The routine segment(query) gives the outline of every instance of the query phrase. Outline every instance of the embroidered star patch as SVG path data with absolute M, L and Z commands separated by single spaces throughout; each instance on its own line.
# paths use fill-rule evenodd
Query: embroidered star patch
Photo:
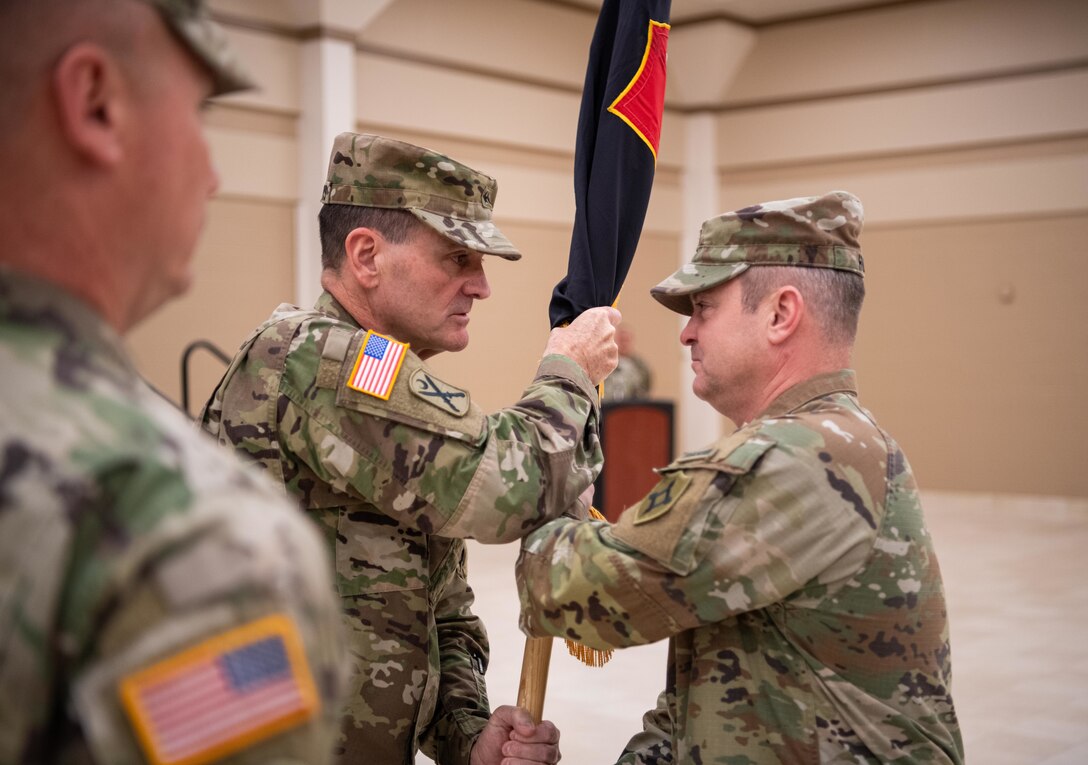
M 413 373 L 410 379 L 410 389 L 412 393 L 428 403 L 449 414 L 460 417 L 468 413 L 470 406 L 470 400 L 467 392 L 452 386 L 437 379 L 424 369 L 420 368 Z
M 636 508 L 632 524 L 637 525 L 651 521 L 661 517 L 670 511 L 692 480 L 682 472 L 671 474 L 658 483 Z
M 295 726 L 315 715 L 320 703 L 295 623 L 284 615 L 273 615 L 230 630 L 122 678 L 119 687 L 122 703 L 149 761 L 158 765 L 198 765 L 208 763 Z
M 399 342 L 389 337 L 368 330 L 363 342 L 351 374 L 346 381 L 347 387 L 388 401 L 409 344 Z

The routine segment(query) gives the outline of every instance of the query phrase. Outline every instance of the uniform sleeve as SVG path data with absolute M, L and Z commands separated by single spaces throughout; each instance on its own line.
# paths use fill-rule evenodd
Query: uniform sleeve
M 581 368 L 567 357 L 555 355 L 544 358 L 532 383 L 515 404 L 486 417 L 474 405 L 461 415 L 440 411 L 444 398 L 417 395 L 424 382 L 445 393 L 454 407 L 464 400 L 451 397 L 459 392 L 436 378 L 416 360 L 407 359 L 388 403 L 338 386 L 336 391 L 315 390 L 307 392 L 301 387 L 306 375 L 293 373 L 290 362 L 282 392 L 282 413 L 278 427 L 284 449 L 314 472 L 319 480 L 429 534 L 455 538 L 474 538 L 485 543 L 510 542 L 576 504 L 579 496 L 595 480 L 603 461 L 597 434 L 598 406 L 595 393 Z M 305 498 L 308 487 L 289 485 L 289 491 Z
M 768 443 L 746 448 L 747 458 L 732 465 L 669 469 L 642 503 L 626 511 L 614 527 L 598 522 L 553 521 L 525 538 L 516 573 L 522 605 L 521 627 L 527 634 L 565 636 L 599 649 L 648 643 L 781 601 L 805 587 L 830 586 L 858 568 L 871 549 L 875 535 L 874 520 L 861 501 L 829 478 L 816 459 L 802 460 Z
M 421 737 L 421 750 L 436 762 L 446 765 L 469 765 L 472 746 L 490 718 L 490 707 L 485 684 L 485 673 L 488 662 L 489 650 L 484 624 L 471 611 L 474 595 L 468 584 L 463 552 L 456 573 L 447 586 L 435 608 L 436 625 L 440 655 L 441 676 L 437 706 L 431 723 Z
M 231 763 L 328 763 L 339 724 L 345 653 L 325 548 L 307 520 L 275 494 L 237 474 L 209 493 L 177 480 L 169 468 L 138 457 L 100 482 L 108 491 L 108 506 L 84 519 L 77 532 L 68 582 L 62 600 L 60 629 L 67 642 L 60 672 L 70 686 L 72 723 L 94 762 L 125 764 L 231 755 Z M 216 451 L 201 468 L 208 475 L 220 470 L 213 462 L 235 463 Z
M 643 730 L 631 738 L 617 762 L 617 765 L 670 765 L 674 762 L 672 746 L 673 726 L 668 712 L 666 692 L 662 692 L 659 696 L 655 709 L 647 711 L 643 717 Z

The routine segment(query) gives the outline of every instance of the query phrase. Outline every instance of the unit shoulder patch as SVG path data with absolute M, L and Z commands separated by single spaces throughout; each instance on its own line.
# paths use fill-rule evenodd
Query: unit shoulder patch
M 294 727 L 314 716 L 321 704 L 295 623 L 285 615 L 276 613 L 219 634 L 121 678 L 118 687 L 122 705 L 150 762 L 160 765 L 201 765 L 215 760 Z
M 438 379 L 425 368 L 421 367 L 413 372 L 410 378 L 410 389 L 411 393 L 440 410 L 461 418 L 469 412 L 471 402 L 467 391 L 455 387 Z
M 698 535 L 706 509 L 704 498 L 713 479 L 718 473 L 713 470 L 664 468 L 660 481 L 639 504 L 627 509 L 612 528 L 613 535 L 619 540 L 648 556 L 681 576 L 690 572 L 694 559 L 677 551 L 685 533 Z
M 665 515 L 673 508 L 692 481 L 684 472 L 674 472 L 665 475 L 648 495 L 632 510 L 633 516 L 632 521 L 635 526 L 652 521 Z

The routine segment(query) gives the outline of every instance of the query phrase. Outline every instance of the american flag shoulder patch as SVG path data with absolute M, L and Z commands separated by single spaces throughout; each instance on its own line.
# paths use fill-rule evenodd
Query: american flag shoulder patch
M 201 765 L 218 759 L 294 727 L 314 716 L 321 706 L 295 623 L 283 614 L 275 614 L 222 633 L 120 679 L 119 688 L 122 704 L 149 761 L 157 765 Z
M 346 382 L 347 387 L 385 400 L 389 398 L 409 345 L 369 330 L 364 339 L 352 371 Z

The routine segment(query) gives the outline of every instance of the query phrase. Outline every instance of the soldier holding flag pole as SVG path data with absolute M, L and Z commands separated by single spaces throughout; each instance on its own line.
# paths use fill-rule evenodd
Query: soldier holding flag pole
M 558 328 L 593 307 L 615 305 L 638 245 L 654 179 L 664 105 L 668 37 L 671 0 L 604 0 L 591 44 L 577 130 L 574 182 L 576 209 L 566 276 L 554 289 L 549 312 L 552 326 Z M 529 637 L 526 642 L 518 694 L 519 705 L 527 708 L 534 719 L 541 719 L 551 650 L 551 637 Z M 568 641 L 570 652 L 592 666 L 607 662 L 608 653 L 589 650 Z
M 533 636 L 564 635 L 601 650 L 670 640 L 665 689 L 619 760 L 626 765 L 739 761 L 756 765 L 907 762 L 963 765 L 963 746 L 952 698 L 948 623 L 941 576 L 912 470 L 901 448 L 860 403 L 850 360 L 864 292 L 864 266 L 858 241 L 863 218 L 861 201 L 846 192 L 761 203 L 704 221 L 693 260 L 650 291 L 668 309 L 690 317 L 679 339 L 691 352 L 695 394 L 738 425 L 736 431 L 659 469 L 660 482 L 614 524 L 557 519 L 526 537 L 517 569 L 524 631 Z
M 693 260 L 650 291 L 666 308 L 691 317 L 679 339 L 691 349 L 695 394 L 741 426 L 733 433 L 662 468 L 659 484 L 613 526 L 601 520 L 555 520 L 527 536 L 516 568 L 527 649 L 521 689 L 532 714 L 541 714 L 551 636 L 562 636 L 599 651 L 669 639 L 665 690 L 617 761 L 625 765 L 708 762 L 750 763 L 923 762 L 962 765 L 963 747 L 952 699 L 948 625 L 941 578 L 909 464 L 896 443 L 859 404 L 850 359 L 864 291 L 860 201 L 845 191 L 751 206 L 704 222 Z M 616 298 L 637 241 L 654 168 L 633 134 L 656 154 L 663 83 L 668 3 L 604 1 L 592 47 L 579 125 L 576 172 L 578 210 L 567 278 L 556 288 L 550 315 L 554 325 Z M 625 33 L 638 33 L 642 26 L 645 52 L 636 75 L 622 69 Z
M 471 308 L 491 293 L 484 262 L 493 256 L 517 261 L 522 255 L 491 219 L 499 184 L 494 179 L 436 151 L 377 135 L 343 133 L 333 142 L 320 219 L 324 292 L 311 309 L 282 304 L 243 344 L 201 415 L 203 427 L 220 441 L 252 457 L 323 529 L 333 558 L 353 669 L 338 751 L 344 763 L 411 764 L 419 750 L 441 765 L 498 765 L 504 756 L 527 762 L 555 763 L 559 756 L 557 729 L 511 706 L 490 707 L 484 680 L 490 650 L 483 625 L 471 610 L 474 596 L 467 583 L 465 538 L 496 544 L 516 541 L 538 525 L 567 513 L 584 515 L 578 499 L 599 473 L 602 458 L 596 424 L 599 411 L 595 387 L 615 366 L 617 310 L 598 307 L 550 334 L 537 373 L 515 404 L 490 414 L 426 364 L 436 353 L 460 351 L 468 344 Z

